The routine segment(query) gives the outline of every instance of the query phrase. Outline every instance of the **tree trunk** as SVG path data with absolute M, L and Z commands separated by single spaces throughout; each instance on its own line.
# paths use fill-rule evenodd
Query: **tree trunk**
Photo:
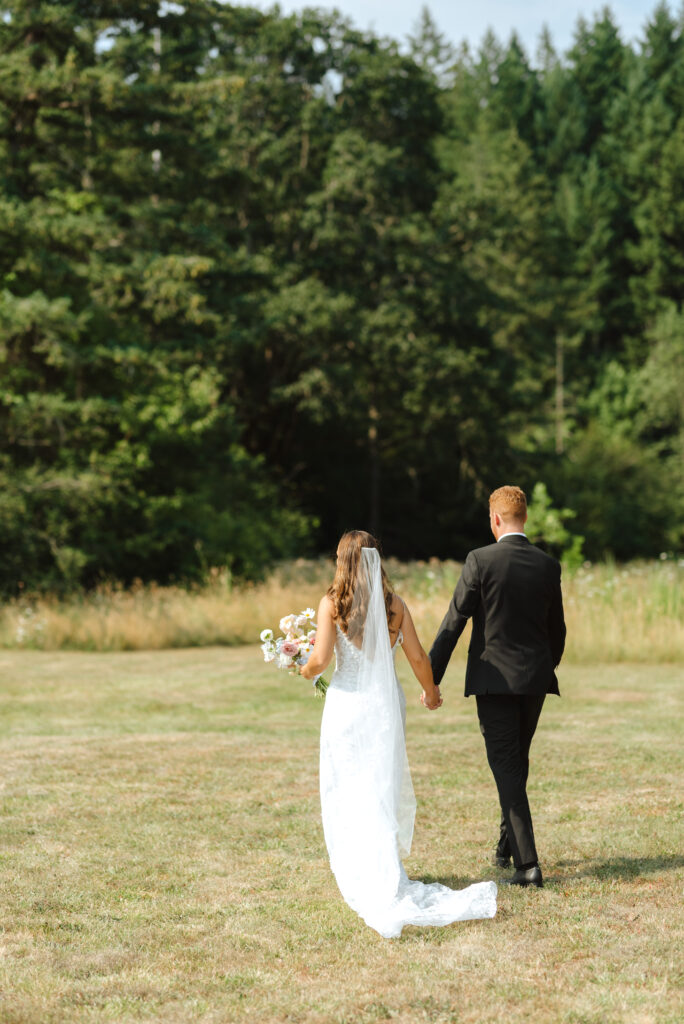
M 380 466 L 378 444 L 378 425 L 379 416 L 377 408 L 371 404 L 369 411 L 369 422 L 368 437 L 370 468 L 369 495 L 369 530 L 374 536 L 378 535 L 380 524 Z
M 557 454 L 563 454 L 564 449 L 564 356 L 563 339 L 561 335 L 557 335 L 556 342 L 556 450 Z

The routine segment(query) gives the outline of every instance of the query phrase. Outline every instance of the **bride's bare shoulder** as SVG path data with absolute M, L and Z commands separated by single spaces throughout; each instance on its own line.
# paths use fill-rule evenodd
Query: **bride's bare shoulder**
M 400 628 L 406 607 L 404 600 L 397 594 L 395 592 L 392 597 L 391 610 L 393 622 L 393 627 L 396 622 L 397 628 Z

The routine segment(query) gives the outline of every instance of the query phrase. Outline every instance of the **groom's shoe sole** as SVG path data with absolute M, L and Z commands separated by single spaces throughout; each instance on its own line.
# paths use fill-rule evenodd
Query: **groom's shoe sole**
M 522 887 L 531 887 L 543 888 L 543 879 L 541 869 L 536 866 L 525 870 L 516 870 L 512 878 L 501 882 L 505 885 L 514 885 Z

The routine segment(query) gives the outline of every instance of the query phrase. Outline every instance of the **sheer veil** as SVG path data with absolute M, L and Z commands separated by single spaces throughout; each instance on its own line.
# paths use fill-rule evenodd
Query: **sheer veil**
M 457 920 L 494 916 L 496 909 L 496 885 L 492 882 L 474 884 L 457 892 L 437 883 L 426 884 L 408 879 L 400 858 L 410 852 L 416 807 L 405 744 L 405 698 L 396 676 L 388 626 L 379 551 L 363 547 L 346 634 L 339 629 L 336 647 L 337 666 L 326 695 L 321 731 L 320 778 L 322 820 L 331 867 L 344 899 L 368 924 L 385 937 L 397 937 L 405 924 L 442 925 Z
M 363 548 L 350 618 L 354 631 L 360 625 L 361 653 L 357 675 L 357 691 L 363 702 L 366 713 L 355 722 L 356 745 L 362 758 L 384 825 L 395 837 L 400 851 L 405 856 L 410 853 L 415 818 L 416 804 L 407 757 L 405 737 L 405 711 L 396 682 L 393 653 L 391 649 L 379 554 L 375 548 Z

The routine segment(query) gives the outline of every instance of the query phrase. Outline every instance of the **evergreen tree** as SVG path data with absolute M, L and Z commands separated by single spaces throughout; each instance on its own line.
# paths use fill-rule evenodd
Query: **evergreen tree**
M 10 592 L 19 584 L 69 586 L 108 575 L 123 578 L 201 575 L 210 563 L 252 572 L 301 537 L 305 522 L 278 506 L 277 494 L 262 463 L 244 452 L 235 413 L 223 393 L 228 385 L 211 351 L 224 308 L 216 284 L 228 255 L 224 238 L 210 232 L 199 169 L 209 156 L 206 145 L 191 143 L 206 94 L 199 84 L 199 52 L 188 51 L 186 33 L 196 40 L 195 28 L 179 15 L 160 15 L 157 4 L 135 5 L 136 23 L 118 6 L 118 21 L 104 4 L 97 19 L 79 4 L 42 5 L 20 2 L 6 6 L 0 31 L 3 166 L 0 224 L 5 241 L 0 319 L 2 326 L 2 507 L 6 538 L 1 579 Z M 97 45 L 105 30 L 113 44 L 103 51 Z M 195 203 L 186 203 L 191 179 Z M 201 13 L 222 13 L 211 3 Z M 252 508 L 266 501 L 258 520 Z
M 684 72 L 682 24 L 663 3 L 656 7 L 637 47 L 625 45 L 608 10 L 578 26 L 572 49 L 559 58 L 546 31 L 533 67 L 515 34 L 505 46 L 490 31 L 476 53 L 450 46 L 425 8 L 407 54 L 395 43 L 355 29 L 343 16 L 312 10 L 290 16 L 204 0 L 181 6 L 152 0 L 5 1 L 0 8 L 0 456 L 0 588 L 86 586 L 102 578 L 193 579 L 215 563 L 252 576 L 273 559 L 305 549 L 327 550 L 350 524 L 381 531 L 388 551 L 406 556 L 453 555 L 488 537 L 480 506 L 501 479 L 546 480 L 554 503 L 576 509 L 588 556 L 647 554 L 681 543 L 682 460 L 681 309 L 684 302 Z
M 439 29 L 428 7 L 424 4 L 414 30 L 415 34 L 408 37 L 410 55 L 416 64 L 434 76 L 443 87 L 451 82 L 452 67 L 456 59 L 456 52 L 454 47 Z

